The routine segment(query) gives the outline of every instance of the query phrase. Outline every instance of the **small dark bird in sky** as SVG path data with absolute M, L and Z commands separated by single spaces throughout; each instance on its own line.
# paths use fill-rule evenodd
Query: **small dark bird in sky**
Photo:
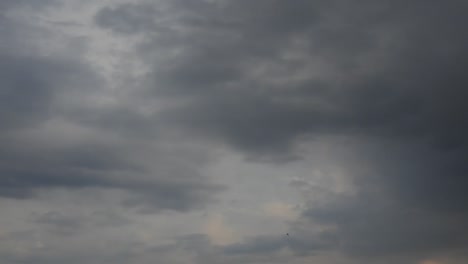
M 289 233 L 286 233 L 287 236 L 289 236 Z

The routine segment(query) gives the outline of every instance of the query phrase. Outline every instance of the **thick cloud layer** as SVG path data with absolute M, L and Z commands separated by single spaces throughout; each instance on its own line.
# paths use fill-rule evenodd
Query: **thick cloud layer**
M 290 3 L 263 1 L 252 3 L 241 1 L 194 4 L 177 1 L 167 10 L 174 11 L 151 18 L 145 13 L 138 17 L 146 21 L 134 21 L 140 6 L 128 5 L 105 9 L 97 15 L 97 23 L 123 34 L 121 24 L 133 28 L 132 33 L 144 32 L 149 40 L 142 48 L 142 56 L 148 57 L 151 63 L 156 63 L 150 77 L 153 83 L 149 89 L 156 95 L 174 96 L 189 99 L 189 103 L 169 111 L 167 119 L 186 127 L 221 137 L 237 147 L 253 151 L 288 145 L 298 136 L 319 133 L 363 133 L 381 136 L 423 138 L 441 147 L 464 144 L 462 123 L 465 118 L 463 109 L 464 78 L 463 74 L 466 38 L 457 29 L 461 30 L 464 20 L 461 10 L 466 6 L 460 2 L 424 4 L 419 2 L 407 5 L 400 2 L 384 3 L 365 2 L 355 5 L 334 1 L 328 3 L 301 1 Z M 120 23 L 110 23 L 111 19 L 118 19 Z M 251 126 L 259 122 L 263 126 Z
M 11 215 L 0 224 L 0 259 L 8 263 L 129 263 L 153 263 L 156 258 L 163 263 L 362 263 L 454 264 L 466 262 L 468 209 L 466 173 L 468 169 L 468 121 L 466 63 L 468 59 L 468 38 L 465 32 L 467 1 L 327 1 L 225 0 L 103 1 L 0 1 L 0 196 L 0 200 Z M 280 217 L 285 230 L 276 230 L 258 220 L 271 221 Z M 155 227 L 163 235 L 156 237 L 142 228 Z M 280 185 L 289 183 L 292 192 L 284 194 Z M 77 236 L 69 244 L 61 243 L 69 236 Z
M 142 128 L 134 126 L 143 124 L 140 117 L 120 106 L 102 106 L 93 101 L 107 91 L 106 82 L 87 61 L 73 55 L 63 55 L 49 51 L 42 43 L 47 41 L 42 37 L 61 37 L 59 32 L 55 32 L 46 27 L 29 24 L 14 16 L 20 16 L 31 8 L 53 9 L 54 3 L 48 1 L 41 3 L 25 1 L 13 2 L 1 2 L 4 6 L 2 17 L 6 45 L 0 50 L 1 102 L 1 163 L 0 196 L 15 198 L 31 198 L 37 191 L 58 188 L 80 189 L 85 188 L 103 188 L 128 190 L 140 197 L 155 209 L 190 210 L 192 206 L 201 206 L 210 199 L 210 193 L 220 190 L 221 186 L 204 182 L 192 162 L 202 162 L 203 158 L 191 158 L 188 149 L 176 159 L 171 159 L 164 156 L 175 155 L 177 145 L 168 151 L 163 150 L 166 146 L 159 142 L 142 145 L 144 140 L 134 137 L 130 138 L 115 126 L 130 125 L 135 131 Z M 141 156 L 151 150 L 154 157 L 151 166 Z M 141 198 L 134 197 L 124 204 L 133 204 Z M 33 34 L 35 30 L 41 32 L 44 36 Z M 21 43 L 28 43 L 25 48 Z M 50 46 L 56 45 L 51 41 Z M 158 171 L 153 170 L 159 166 Z
M 341 1 L 315 2 L 229 1 L 198 4 L 178 1 L 171 7 L 178 12 L 134 22 L 136 7 L 128 5 L 102 11 L 97 17 L 98 24 L 124 34 L 120 27 L 126 21 L 135 33 L 144 33 L 148 40 L 141 49 L 142 55 L 153 59 L 155 63 L 149 77 L 152 83 L 148 88 L 153 95 L 181 98 L 185 103 L 160 113 L 164 121 L 198 135 L 214 138 L 250 155 L 288 155 L 301 140 L 333 134 L 353 137 L 373 142 L 370 150 L 364 146 L 358 151 L 372 163 L 373 175 L 349 175 L 356 178 L 359 195 L 354 202 L 327 205 L 323 214 L 321 208 L 309 208 L 303 216 L 308 218 L 326 217 L 323 224 L 337 225 L 337 236 L 343 240 L 343 250 L 352 254 L 376 255 L 448 249 L 465 245 L 463 230 L 465 226 L 452 219 L 466 216 L 465 190 L 468 183 L 465 179 L 467 156 L 466 141 L 468 113 L 464 101 L 467 83 L 464 72 L 468 40 L 462 32 L 466 19 L 463 12 L 468 6 L 461 1 L 404 3 L 400 1 L 385 2 L 363 1 L 358 4 Z M 159 55 L 157 46 L 165 46 L 167 41 L 171 46 L 161 50 L 174 51 L 174 55 Z M 118 27 L 108 22 L 117 17 L 121 23 Z M 374 194 L 373 189 L 382 190 Z M 379 201 L 368 205 L 368 201 Z

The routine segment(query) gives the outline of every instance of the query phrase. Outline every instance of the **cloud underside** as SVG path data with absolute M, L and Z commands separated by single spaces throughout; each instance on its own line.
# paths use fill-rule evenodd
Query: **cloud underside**
M 396 259 L 404 263 L 450 263 L 464 257 L 462 253 L 468 246 L 468 198 L 466 193 L 468 164 L 468 121 L 466 62 L 468 58 L 468 36 L 465 32 L 467 4 L 463 1 L 361 1 L 357 4 L 339 0 L 331 1 L 192 1 L 186 0 L 121 2 L 97 8 L 91 22 L 94 32 L 111 35 L 132 51 L 121 55 L 120 67 L 127 69 L 127 55 L 145 67 L 141 74 L 123 70 L 109 78 L 85 54 L 94 47 L 88 38 L 74 38 L 52 27 L 31 23 L 32 9 L 46 15 L 61 10 L 59 3 L 52 1 L 0 1 L 0 176 L 0 198 L 12 200 L 33 200 L 52 190 L 84 191 L 121 191 L 126 194 L 118 203 L 125 208 L 138 208 L 138 213 L 191 212 L 208 208 L 230 188 L 203 174 L 220 149 L 243 155 L 248 161 L 275 165 L 302 160 L 301 146 L 327 138 L 344 138 L 361 163 L 346 167 L 346 178 L 353 183 L 354 193 L 325 192 L 305 182 L 292 181 L 290 185 L 311 197 L 320 193 L 323 203 L 306 197 L 297 217 L 283 216 L 295 209 L 279 203 L 266 211 L 287 219 L 291 238 L 285 239 L 282 235 L 256 236 L 234 242 L 233 235 L 217 217 L 207 228 L 212 237 L 218 237 L 218 245 L 202 234 L 179 237 L 172 243 L 143 250 L 135 243 L 135 250 L 118 256 L 146 264 L 149 260 L 137 255 L 158 256 L 169 263 L 172 255 L 181 253 L 180 263 L 217 263 L 222 260 L 258 263 L 284 261 L 285 256 L 302 258 L 341 254 L 352 261 L 388 263 Z M 62 37 L 76 45 L 54 53 L 48 49 Z M 78 40 L 90 43 L 76 50 Z M 25 261 L 9 256 L 8 263 Z M 56 220 L 42 217 L 43 223 Z

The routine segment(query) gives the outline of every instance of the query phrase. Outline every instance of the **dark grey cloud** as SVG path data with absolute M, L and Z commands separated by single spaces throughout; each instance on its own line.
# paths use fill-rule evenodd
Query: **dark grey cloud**
M 123 4 L 113 8 L 109 7 L 106 7 L 101 10 L 96 17 L 96 21 L 100 26 L 104 27 L 108 27 L 118 32 L 129 34 L 136 33 L 143 31 L 149 30 L 154 26 L 154 22 L 158 15 L 157 11 L 152 5 L 148 4 L 131 4 Z
M 88 175 L 80 175 L 74 166 L 88 158 L 88 162 L 85 166 L 98 166 L 104 159 L 91 161 L 82 151 L 86 151 L 86 148 L 66 154 L 52 151 L 46 147 L 42 149 L 36 146 L 40 139 L 31 141 L 24 135 L 60 114 L 56 106 L 57 98 L 62 94 L 73 89 L 82 89 L 91 83 L 96 86 L 99 82 L 96 75 L 82 62 L 68 58 L 45 56 L 39 52 L 37 48 L 29 50 L 22 45 L 14 45 L 20 42 L 30 42 L 32 47 L 37 39 L 30 34 L 35 27 L 20 23 L 11 18 L 2 18 L 5 22 L 5 36 L 9 45 L 5 48 L 0 49 L 0 77 L 1 109 L 0 120 L 2 124 L 0 128 L 1 162 L 1 179 L 0 196 L 22 198 L 30 197 L 34 189 L 49 186 L 68 186 L 81 187 L 86 186 L 93 181 Z M 5 3 L 8 8 L 18 8 L 29 2 L 20 0 L 18 3 Z M 16 34 L 11 34 L 16 30 L 24 34 Z M 47 34 L 46 30 L 40 28 L 40 32 Z M 64 157 L 68 155 L 70 159 Z
M 80 231 L 84 227 L 85 221 L 81 218 L 74 216 L 66 215 L 62 213 L 54 211 L 51 211 L 35 217 L 34 222 L 40 225 L 46 226 L 50 231 L 55 233 L 62 234 L 66 236 L 68 235 L 72 235 L 76 232 Z
M 280 234 L 276 236 L 264 236 L 254 237 L 245 241 L 223 247 L 222 252 L 228 255 L 265 255 L 272 254 L 286 248 L 290 249 L 294 254 L 300 256 L 314 254 L 328 249 L 334 246 L 336 238 L 334 235 L 328 232 L 319 232 L 313 235 L 310 234 L 306 235 L 297 233 L 289 235 L 284 234 Z
M 95 228 L 105 229 L 103 228 L 122 227 L 131 224 L 132 221 L 115 212 L 102 210 L 100 211 L 94 211 L 87 213 L 52 211 L 48 211 L 44 213 L 39 213 L 35 212 L 30 215 L 31 222 L 46 230 L 46 232 L 56 235 L 67 237 L 79 234 L 81 232 L 86 232 L 90 229 Z
M 228 146 L 254 161 L 285 162 L 301 156 L 295 147 L 308 141 L 336 135 L 360 142 L 352 150 L 364 162 L 350 167 L 346 174 L 356 186 L 354 195 L 334 194 L 323 186 L 302 188 L 308 181 L 296 180 L 289 185 L 323 198 L 308 200 L 299 220 L 290 224 L 290 239 L 279 235 L 252 237 L 232 245 L 214 246 L 204 234 L 177 238 L 174 244 L 152 247 L 134 242 L 119 244 L 120 253 L 93 253 L 84 258 L 86 247 L 60 256 L 34 248 L 30 255 L 0 254 L 9 263 L 62 263 L 74 258 L 92 264 L 120 261 L 148 263 L 155 262 L 138 255 L 144 253 L 168 263 L 178 253 L 195 263 L 286 262 L 281 252 L 288 251 L 299 257 L 338 251 L 353 260 L 388 263 L 394 257 L 411 264 L 430 257 L 467 250 L 468 211 L 466 170 L 468 165 L 468 124 L 466 64 L 468 52 L 466 1 L 358 1 L 230 1 L 141 1 L 104 7 L 95 14 L 94 23 L 119 40 L 139 40 L 135 51 L 149 71 L 136 81 L 132 75 L 105 79 L 95 64 L 107 59 L 98 57 L 92 64 L 84 51 L 50 52 L 47 40 L 69 38 L 66 34 L 32 21 L 39 18 L 30 13 L 58 7 L 58 1 L 0 0 L 0 198 L 31 200 L 52 190 L 83 191 L 118 191 L 121 205 L 136 208 L 139 213 L 159 213 L 166 209 L 186 212 L 206 206 L 224 187 L 214 183 L 201 173 L 213 148 Z M 35 217 L 33 223 L 56 233 L 75 234 L 97 221 L 58 211 L 50 211 Z M 34 231 L 9 233 L 11 239 L 23 243 Z M 96 44 L 92 32 L 86 42 Z
M 51 188 L 60 188 L 72 190 L 91 188 L 117 189 L 129 191 L 131 196 L 123 203 L 128 206 L 138 207 L 142 204 L 146 211 L 153 211 L 161 209 L 171 209 L 185 211 L 201 206 L 211 200 L 210 194 L 223 190 L 222 186 L 204 182 L 203 177 L 197 173 L 195 168 L 177 168 L 185 164 L 168 164 L 160 163 L 165 169 L 158 172 L 150 171 L 142 165 L 125 158 L 125 150 L 122 146 L 96 145 L 89 145 L 73 146 L 69 148 L 52 151 L 40 148 L 28 148 L 24 151 L 15 144 L 8 144 L 3 152 L 2 173 L 0 195 L 5 197 L 20 198 L 31 198 L 39 191 L 44 191 Z
M 464 220 L 458 220 L 456 216 L 436 213 L 409 206 L 373 195 L 364 195 L 356 199 L 341 200 L 336 204 L 329 204 L 322 208 L 313 208 L 304 212 L 304 217 L 314 222 L 333 226 L 337 229 L 331 234 L 338 238 L 339 243 L 332 246 L 354 256 L 367 257 L 371 256 L 381 258 L 397 255 L 415 255 L 423 257 L 432 254 L 440 254 L 441 252 L 466 248 L 467 244 Z
M 49 58 L 41 56 L 27 56 L 2 54 L 0 58 L 0 71 L 2 82 L 1 113 L 2 130 L 15 129 L 22 126 L 33 126 L 50 118 L 54 111 L 53 104 L 56 96 L 61 93 L 66 91 L 67 87 L 79 89 L 87 81 L 80 81 L 74 84 L 72 80 L 89 79 L 97 79 L 92 72 L 83 65 L 78 62 L 56 58 Z
M 129 194 L 122 204 L 134 207 L 144 206 L 145 210 L 154 212 L 163 209 L 186 211 L 200 207 L 212 200 L 212 194 L 222 190 L 221 186 L 207 182 L 198 170 L 202 165 L 200 151 L 192 159 L 186 147 L 175 162 L 167 157 L 179 147 L 176 142 L 166 152 L 167 146 L 154 147 L 152 169 L 147 163 L 143 164 L 138 158 L 147 155 L 141 151 L 148 151 L 148 143 L 142 148 L 140 139 L 156 139 L 154 122 L 126 106 L 100 107 L 93 103 L 108 87 L 108 83 L 97 69 L 81 56 L 81 50 L 74 50 L 66 54 L 48 51 L 43 45 L 47 40 L 63 36 L 40 23 L 34 24 L 36 18 L 32 16 L 27 19 L 21 17 L 22 12 L 29 13 L 33 7 L 37 12 L 59 7 L 55 1 L 0 1 L 2 8 L 0 15 L 2 40 L 0 44 L 0 147 L 0 198 L 30 199 L 54 189 L 79 190 L 89 189 L 102 190 L 122 190 Z M 79 130 L 88 131 L 80 135 Z M 192 162 L 201 162 L 196 165 Z
M 468 38 L 463 32 L 467 19 L 464 14 L 468 7 L 464 1 L 439 2 L 435 1 L 361 1 L 357 4 L 341 1 L 205 1 L 195 4 L 183 0 L 164 5 L 165 10 L 172 10 L 171 16 L 155 12 L 157 19 L 134 21 L 135 6 L 121 6 L 115 9 L 115 14 L 103 9 L 97 16 L 98 25 L 122 33 L 121 26 L 103 22 L 118 16 L 119 22 L 147 36 L 139 49 L 144 60 L 153 70 L 147 77 L 147 87 L 143 94 L 161 97 L 179 102 L 159 113 L 155 118 L 161 123 L 186 131 L 188 135 L 226 144 L 252 157 L 292 155 L 296 143 L 329 135 L 338 135 L 357 139 L 367 142 L 355 150 L 372 166 L 372 173 L 364 175 L 349 170 L 349 175 L 357 184 L 358 195 L 351 199 L 328 204 L 324 208 L 311 206 L 304 212 L 303 219 L 337 228 L 330 235 L 336 243 L 327 246 L 357 256 L 422 255 L 467 247 L 464 233 L 467 216 L 466 176 L 468 155 L 466 135 L 468 131 L 468 110 L 465 103 L 467 80 L 465 75 Z M 266 251 L 281 248 L 282 244 L 253 242 L 253 245 L 236 245 L 229 249 L 236 252 Z
M 184 236 L 177 237 L 173 243 L 146 249 L 148 253 L 158 254 L 165 259 L 165 255 L 171 255 L 172 251 L 184 255 L 186 253 L 194 257 L 190 261 L 197 263 L 236 263 L 240 262 L 281 263 L 290 260 L 296 257 L 306 256 L 310 253 L 309 249 L 314 248 L 314 253 L 321 252 L 327 248 L 331 240 L 323 235 L 319 236 L 321 239 L 315 239 L 307 238 L 297 233 L 298 237 L 292 236 L 288 238 L 284 234 L 273 236 L 265 236 L 251 237 L 241 242 L 225 246 L 215 245 L 210 242 L 209 238 L 202 234 L 193 234 Z M 293 254 L 286 253 L 286 254 L 280 252 L 284 249 L 292 250 Z
M 166 244 L 146 249 L 146 252 L 150 254 L 157 254 L 164 261 L 173 261 L 171 254 L 178 253 L 176 254 L 192 256 L 189 260 L 195 263 L 237 263 L 241 261 L 247 262 L 258 261 L 262 262 L 267 261 L 273 261 L 275 264 L 284 259 L 278 256 L 276 252 L 287 245 L 283 237 L 284 242 L 278 237 L 260 237 L 240 243 L 224 246 L 217 246 L 212 244 L 207 236 L 202 234 L 190 234 L 181 237 L 177 237 L 174 242 L 170 244 Z
M 306 182 L 295 180 L 289 183 L 303 193 L 309 193 L 311 197 L 299 221 L 291 225 L 292 232 L 302 233 L 306 230 L 313 230 L 317 225 L 326 227 L 330 235 L 336 239 L 329 246 L 363 261 L 385 260 L 394 257 L 401 257 L 410 263 L 416 263 L 420 260 L 442 255 L 448 255 L 466 250 L 468 244 L 466 231 L 466 198 L 463 190 L 466 183 L 462 177 L 465 163 L 459 163 L 464 156 L 453 153 L 443 153 L 425 145 L 416 144 L 412 141 L 397 141 L 383 142 L 379 140 L 372 143 L 360 143 L 361 148 L 355 149 L 355 155 L 362 157 L 367 162 L 357 166 L 364 166 L 364 170 L 348 168 L 347 173 L 355 182 L 356 186 L 355 194 L 335 194 L 325 191 L 318 187 L 305 188 Z
M 23 0 L 17 0 L 19 1 L 11 0 L 4 0 L 0 1 L 0 6 L 2 7 L 2 11 L 5 12 L 12 8 L 20 8 L 26 6 L 31 6 L 36 8 L 40 8 L 47 7 L 47 6 L 57 1 L 53 0 L 41 0 L 37 1 Z
M 464 3 L 452 2 L 443 5 L 416 3 L 404 7 L 400 2 L 377 4 L 365 1 L 359 5 L 351 5 L 338 1 L 329 3 L 300 1 L 292 3 L 246 2 L 206 3 L 194 6 L 179 0 L 175 5 L 181 18 L 171 24 L 147 22 L 145 31 L 152 40 L 142 49 L 143 55 L 166 41 L 180 50 L 179 54 L 165 60 L 163 66 L 157 65 L 151 78 L 154 93 L 191 99 L 189 104 L 168 111 L 167 116 L 185 128 L 216 136 L 236 147 L 250 151 L 269 151 L 276 148 L 281 151 L 302 135 L 321 133 L 366 133 L 396 137 L 425 137 L 440 145 L 456 139 L 463 141 L 460 126 L 464 119 L 463 102 L 458 102 L 456 98 L 463 98 L 464 84 L 462 57 L 466 56 L 466 39 L 454 30 L 463 24 L 463 15 L 458 12 L 464 7 Z M 291 77 L 284 83 L 275 84 L 268 81 L 277 77 L 287 78 L 315 61 L 321 63 L 315 67 L 330 67 L 331 79 L 309 76 L 295 82 Z M 284 57 L 284 53 L 296 49 L 292 45 L 297 39 L 303 42 L 300 57 L 293 60 Z M 131 26 L 136 24 L 129 15 L 114 15 Z M 260 76 L 249 76 L 252 72 L 264 68 L 271 70 Z M 118 10 L 131 9 L 134 13 L 135 6 L 120 6 Z M 104 9 L 97 17 L 112 16 Z M 337 84 L 333 77 L 346 79 Z M 314 75 L 314 71 L 306 70 L 304 74 Z M 437 126 L 442 121 L 444 129 Z M 433 37 L 441 33 L 440 39 Z M 370 69 L 362 69 L 363 65 Z

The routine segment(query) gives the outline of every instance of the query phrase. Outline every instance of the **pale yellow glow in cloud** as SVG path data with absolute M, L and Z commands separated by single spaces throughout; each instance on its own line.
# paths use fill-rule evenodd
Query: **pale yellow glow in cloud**
M 263 209 L 264 209 L 264 213 L 265 212 L 269 215 L 287 220 L 292 220 L 296 218 L 297 214 L 294 210 L 293 205 L 281 202 L 273 202 L 265 205 Z
M 424 260 L 419 263 L 420 264 L 443 264 L 443 263 L 438 261 L 432 260 Z
M 235 231 L 227 225 L 224 217 L 220 214 L 216 214 L 211 216 L 210 216 L 207 222 L 204 227 L 205 232 L 211 240 L 213 244 L 218 245 L 225 245 L 234 243 L 236 240 Z

